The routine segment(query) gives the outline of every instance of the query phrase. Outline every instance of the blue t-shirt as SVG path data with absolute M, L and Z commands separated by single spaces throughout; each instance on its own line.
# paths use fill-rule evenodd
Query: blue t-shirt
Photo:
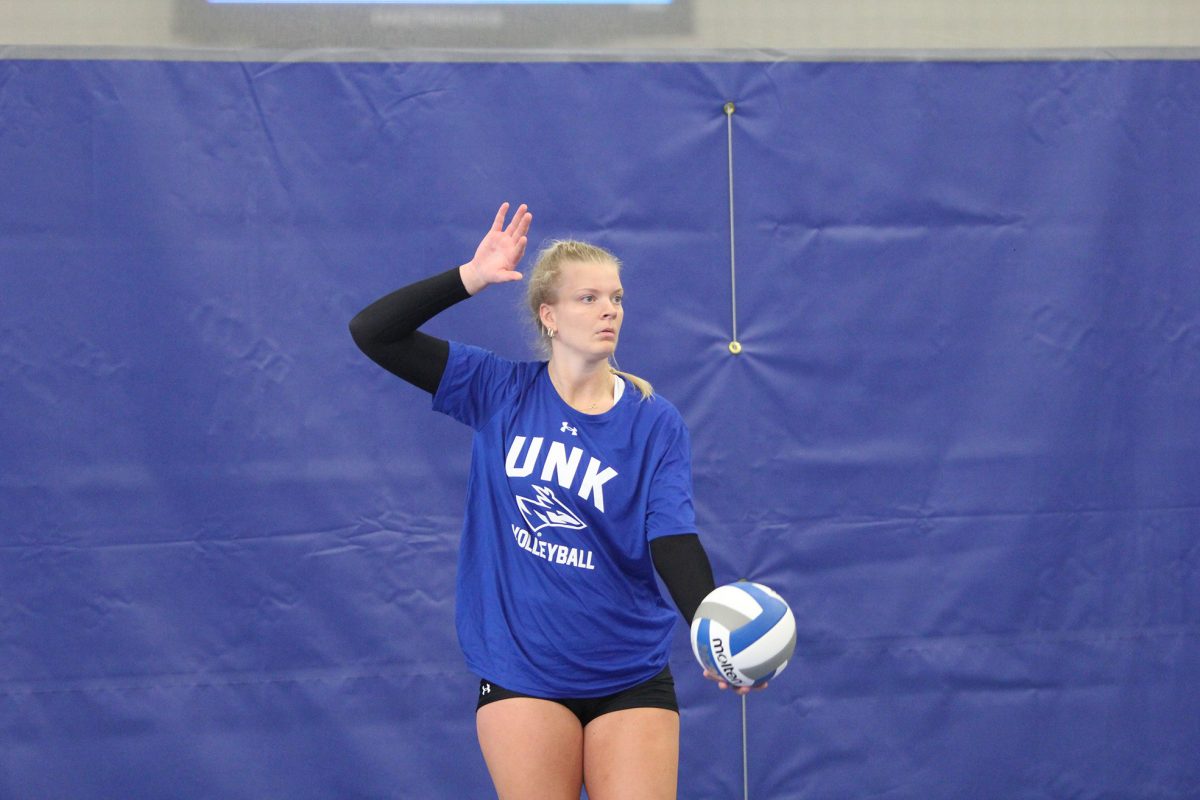
M 675 614 L 658 591 L 648 540 L 661 536 L 695 532 L 688 432 L 676 408 L 658 395 L 646 400 L 631 386 L 607 413 L 581 414 L 563 401 L 549 379 L 546 362 L 513 362 L 476 347 L 451 342 L 448 361 L 432 406 L 475 429 L 463 534 L 458 558 L 456 610 L 457 633 L 468 665 L 475 673 L 513 691 L 543 697 L 597 697 L 619 691 L 655 676 L 666 664 Z

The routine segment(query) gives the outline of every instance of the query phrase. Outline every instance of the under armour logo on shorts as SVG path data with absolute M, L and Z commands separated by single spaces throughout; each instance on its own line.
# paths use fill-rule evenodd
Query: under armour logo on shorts
M 490 693 L 491 689 L 491 685 L 484 681 L 481 685 L 481 696 Z

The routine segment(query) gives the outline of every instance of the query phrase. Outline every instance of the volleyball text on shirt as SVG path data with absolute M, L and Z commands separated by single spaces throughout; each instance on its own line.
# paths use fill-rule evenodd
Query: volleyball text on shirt
M 515 544 L 530 554 L 555 565 L 590 570 L 596 569 L 593 551 L 561 540 L 542 540 L 543 530 L 549 528 L 580 532 L 588 527 L 575 511 L 558 498 L 550 486 L 531 484 L 533 499 L 514 491 L 514 498 L 528 529 L 514 523 L 511 528 Z M 547 482 L 554 481 L 563 490 L 572 490 L 584 453 L 580 447 L 572 447 L 569 453 L 561 442 L 551 441 L 542 461 L 544 436 L 527 437 L 518 435 L 513 438 L 507 449 L 505 468 L 508 478 L 526 478 L 536 473 L 541 463 L 539 479 Z M 589 456 L 588 466 L 579 483 L 576 494 L 580 498 L 590 501 L 597 510 L 603 513 L 603 485 L 618 475 L 615 469 L 603 467 L 598 459 Z

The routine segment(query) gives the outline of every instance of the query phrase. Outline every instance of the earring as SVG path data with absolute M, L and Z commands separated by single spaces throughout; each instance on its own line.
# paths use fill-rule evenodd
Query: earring
M 556 331 L 553 329 L 547 329 L 547 334 L 548 338 L 552 339 L 555 337 Z

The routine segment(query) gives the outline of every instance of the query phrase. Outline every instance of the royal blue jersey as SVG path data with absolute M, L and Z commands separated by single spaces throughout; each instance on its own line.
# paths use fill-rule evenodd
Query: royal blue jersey
M 477 674 L 513 691 L 543 697 L 596 697 L 616 692 L 653 677 L 666 665 L 675 615 L 658 590 L 649 545 L 651 538 L 696 531 L 692 501 L 689 434 L 676 408 L 658 395 L 645 400 L 630 386 L 609 411 L 591 416 L 564 403 L 549 379 L 546 362 L 513 362 L 476 347 L 451 342 L 448 361 L 432 406 L 475 429 L 464 525 L 457 570 L 456 626 L 468 666 Z

